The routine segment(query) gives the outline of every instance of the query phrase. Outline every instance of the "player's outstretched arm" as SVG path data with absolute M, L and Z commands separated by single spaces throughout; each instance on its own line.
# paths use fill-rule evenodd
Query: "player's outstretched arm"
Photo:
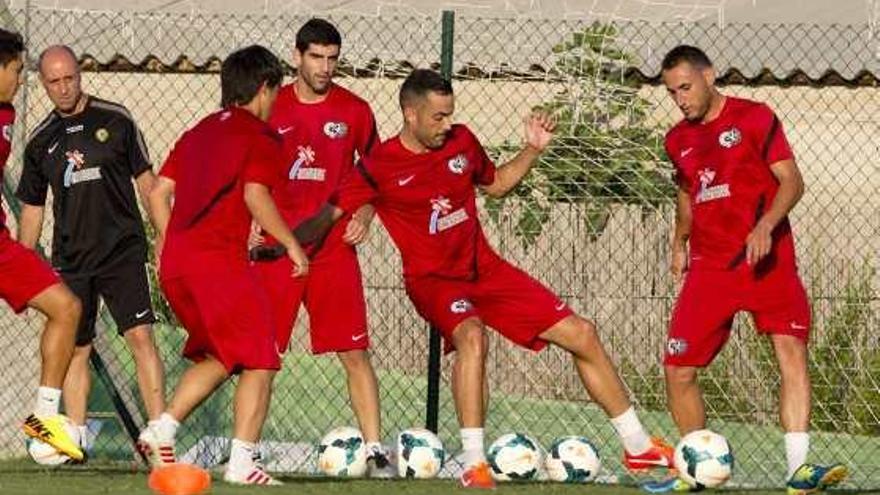
M 45 206 L 31 205 L 26 203 L 22 203 L 22 207 L 18 229 L 18 241 L 25 246 L 34 250 L 39 240 L 42 229 Z
M 308 259 L 300 244 L 290 230 L 278 211 L 272 198 L 269 187 L 257 182 L 246 182 L 244 190 L 244 200 L 252 216 L 261 227 L 285 247 L 287 253 L 294 265 L 294 276 L 303 276 L 308 273 L 309 263 Z
M 670 270 L 675 280 L 679 281 L 688 267 L 688 240 L 690 236 L 692 220 L 692 215 L 690 195 L 685 189 L 679 187 L 677 197 L 677 204 L 673 238 L 671 251 L 672 255 Z
M 497 169 L 493 183 L 482 187 L 483 191 L 491 197 L 502 197 L 514 188 L 528 172 L 551 141 L 556 125 L 555 119 L 546 112 L 534 112 L 525 118 L 525 146 L 515 157 Z
M 746 240 L 746 259 L 749 265 L 755 265 L 770 252 L 772 245 L 772 232 L 781 221 L 787 216 L 803 195 L 805 187 L 801 173 L 793 159 L 787 159 L 770 164 L 771 171 L 779 183 L 779 189 L 769 209 L 763 214 Z

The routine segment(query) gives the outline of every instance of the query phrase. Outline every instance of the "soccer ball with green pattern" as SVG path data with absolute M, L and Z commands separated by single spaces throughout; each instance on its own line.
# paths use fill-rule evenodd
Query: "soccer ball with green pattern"
M 676 447 L 674 455 L 674 464 L 679 473 L 679 477 L 692 486 L 700 485 L 711 488 L 720 486 L 732 477 L 734 465 L 734 457 L 727 439 L 721 435 L 706 429 L 692 432 L 684 436 Z
M 579 436 L 568 436 L 557 439 L 551 446 L 546 457 L 545 466 L 548 476 L 551 480 L 568 483 L 586 483 L 595 479 L 600 469 L 600 460 L 596 448 L 587 438 Z
M 446 453 L 441 440 L 431 431 L 417 428 L 405 430 L 398 435 L 397 444 L 397 453 L 398 473 L 400 477 L 422 479 L 435 477 L 443 467 L 445 461 Z
M 519 433 L 510 433 L 499 437 L 489 448 L 487 458 L 494 478 L 499 481 L 520 480 L 528 480 L 536 478 L 540 467 L 542 458 L 539 444 L 527 435 Z
M 361 477 L 366 473 L 367 467 L 366 459 L 367 455 L 364 439 L 359 430 L 351 427 L 339 427 L 325 435 L 318 448 L 318 467 L 324 473 L 331 476 L 344 477 Z

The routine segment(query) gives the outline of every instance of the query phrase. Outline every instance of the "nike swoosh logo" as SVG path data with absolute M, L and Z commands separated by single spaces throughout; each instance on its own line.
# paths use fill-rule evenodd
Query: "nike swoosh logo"
M 681 151 L 680 156 L 682 158 L 686 157 L 689 153 L 690 154 L 693 149 L 692 146 Z
M 790 327 L 793 329 L 798 330 L 802 330 L 807 329 L 807 326 L 798 324 L 798 323 L 793 321 L 790 323 Z
M 363 334 L 356 335 L 351 337 L 352 341 L 356 342 L 360 340 L 361 340 L 367 336 L 367 333 L 361 333 Z
M 277 132 L 282 135 L 287 133 L 291 131 L 295 127 L 291 126 L 286 126 L 288 127 L 280 128 L 279 128 Z
M 565 302 L 559 302 L 555 307 L 556 310 L 559 311 L 563 310 L 565 307 Z
M 147 315 L 150 311 L 149 309 L 142 311 L 135 314 L 136 319 L 142 318 L 142 317 Z
M 59 144 L 60 143 L 56 141 L 49 149 L 48 147 L 48 154 L 52 154 L 57 148 Z
M 398 180 L 398 185 L 400 186 L 404 186 L 414 179 L 415 175 L 411 175 L 411 176 L 401 179 Z

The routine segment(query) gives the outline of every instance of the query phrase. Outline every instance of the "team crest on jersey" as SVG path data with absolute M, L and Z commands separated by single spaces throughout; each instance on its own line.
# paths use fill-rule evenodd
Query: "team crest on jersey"
M 698 179 L 700 183 L 700 188 L 696 197 L 696 203 L 701 203 L 731 196 L 729 184 L 712 185 L 716 176 L 716 172 L 710 168 L 704 168 L 697 172 Z
M 103 143 L 107 142 L 110 136 L 109 131 L 105 128 L 100 128 L 95 132 L 95 137 L 99 142 Z
M 346 136 L 348 132 L 348 128 L 346 123 L 342 122 L 331 122 L 324 123 L 323 131 L 325 135 L 332 139 L 337 139 Z
M 456 174 L 463 174 L 468 164 L 468 160 L 464 154 L 459 154 L 452 158 L 448 162 L 448 166 L 449 170 Z
M 465 313 L 471 310 L 473 307 L 472 303 L 469 300 L 461 298 L 463 299 L 458 299 L 452 302 L 450 306 L 450 310 L 452 313 L 459 314 Z
M 719 134 L 719 143 L 722 147 L 730 149 L 740 143 L 742 139 L 742 135 L 739 129 L 733 127 Z
M 430 200 L 432 211 L 429 222 L 429 234 L 434 235 L 453 227 L 467 220 L 469 216 L 463 207 L 452 212 L 452 206 L 451 201 L 447 198 L 441 196 Z
M 13 125 L 11 124 L 7 124 L 2 127 L 2 133 L 3 137 L 7 142 L 11 142 L 13 133 Z
M 687 352 L 688 344 L 685 339 L 671 338 L 667 342 L 666 347 L 666 351 L 668 355 L 673 356 L 678 356 L 682 355 Z

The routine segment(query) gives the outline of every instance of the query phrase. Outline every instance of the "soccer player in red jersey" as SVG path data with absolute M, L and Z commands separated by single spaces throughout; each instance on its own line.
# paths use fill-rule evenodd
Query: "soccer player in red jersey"
M 780 418 L 784 431 L 790 493 L 811 492 L 837 482 L 847 474 L 844 466 L 806 464 L 809 443 L 810 381 L 807 369 L 807 343 L 811 316 L 807 296 L 797 271 L 792 231 L 787 216 L 803 194 L 804 184 L 779 120 L 767 104 L 723 95 L 714 87 L 715 73 L 709 58 L 698 48 L 682 45 L 671 50 L 662 61 L 662 79 L 668 91 L 685 118 L 666 134 L 666 152 L 675 165 L 679 187 L 671 267 L 674 277 L 685 279 L 670 324 L 665 359 L 668 403 L 672 415 L 682 434 L 706 427 L 705 407 L 697 380 L 698 370 L 710 364 L 730 335 L 734 314 L 742 310 L 752 312 L 758 331 L 770 337 L 781 373 Z
M 34 252 L 12 239 L 6 224 L 5 214 L 0 208 L 0 296 L 19 314 L 29 307 L 40 311 L 47 319 L 41 340 L 41 374 L 34 413 L 28 417 L 23 426 L 25 434 L 43 441 L 75 460 L 83 460 L 83 454 L 68 432 L 68 421 L 59 412 L 61 389 L 73 354 L 75 335 L 81 312 L 80 302 L 61 281 L 55 272 Z M 0 130 L 0 181 L 11 149 L 15 112 L 12 102 L 21 83 L 24 44 L 20 34 L 0 29 Z
M 525 120 L 525 147 L 507 163 L 496 168 L 470 130 L 465 125 L 453 124 L 454 98 L 451 84 L 433 70 L 413 70 L 401 87 L 400 100 L 404 121 L 401 133 L 376 147 L 360 164 L 331 202 L 335 204 L 306 222 L 311 236 L 320 235 L 328 222 L 371 202 L 402 256 L 406 290 L 418 313 L 441 331 L 448 351 L 457 350 L 452 377 L 452 389 L 461 429 L 465 468 L 460 480 L 463 486 L 485 488 L 494 486 L 484 454 L 483 433 L 486 412 L 485 363 L 488 347 L 486 327 L 491 327 L 516 344 L 537 351 L 552 343 L 570 352 L 586 390 L 610 418 L 624 445 L 624 463 L 631 469 L 671 466 L 672 448 L 647 435 L 632 406 L 614 366 L 603 347 L 594 323 L 575 315 L 562 300 L 529 275 L 501 258 L 488 244 L 477 215 L 475 186 L 491 197 L 502 197 L 518 184 L 550 142 L 555 125 L 545 114 L 533 114 Z
M 247 242 L 252 218 L 283 246 L 292 263 L 288 276 L 306 275 L 309 262 L 270 198 L 272 189 L 280 184 L 281 140 L 266 122 L 283 76 L 282 65 L 271 51 L 256 45 L 232 53 L 221 66 L 222 109 L 204 119 L 180 138 L 161 169 L 159 181 L 149 197 L 160 257 L 160 282 L 171 306 L 189 335 L 183 353 L 195 362 L 182 376 L 174 395 L 158 423 L 148 426 L 139 436 L 157 465 L 174 462 L 174 439 L 179 422 L 233 374 L 239 374 L 234 401 L 234 428 L 230 459 L 224 479 L 236 484 L 279 484 L 263 470 L 256 448 L 269 407 L 272 379 L 280 366 L 269 300 L 247 260 Z
M 365 156 L 378 137 L 374 117 L 368 103 L 333 81 L 341 46 L 341 35 L 332 24 L 322 19 L 311 19 L 297 31 L 294 61 L 298 75 L 293 83 L 281 88 L 269 121 L 282 137 L 284 150 L 281 174 L 285 177 L 283 185 L 272 192 L 282 216 L 290 227 L 315 214 L 327 201 L 345 176 L 352 171 L 355 156 Z M 393 475 L 387 452 L 380 442 L 380 414 L 377 380 L 367 352 L 369 341 L 365 299 L 355 245 L 364 240 L 373 215 L 372 205 L 364 205 L 344 222 L 340 222 L 324 241 L 322 248 L 310 262 L 310 275 L 302 278 L 290 278 L 290 260 L 284 259 L 255 264 L 270 297 L 277 327 L 278 350 L 287 349 L 299 308 L 303 304 L 308 312 L 312 353 L 335 352 L 347 373 L 351 404 L 367 445 L 369 476 L 388 477 Z

